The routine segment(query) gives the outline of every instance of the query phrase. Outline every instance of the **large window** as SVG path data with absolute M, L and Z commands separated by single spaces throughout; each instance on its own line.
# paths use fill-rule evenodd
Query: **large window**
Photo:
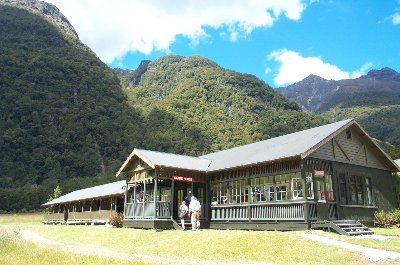
M 255 178 L 251 179 L 251 185 L 253 194 L 252 198 L 252 202 L 258 202 L 273 201 L 275 196 L 274 191 L 274 189 L 273 176 L 267 176 L 263 177 Z
M 373 205 L 374 203 L 371 178 L 362 176 L 354 175 L 345 176 L 345 174 L 339 174 L 339 187 L 340 201 L 342 204 L 357 205 Z
M 248 202 L 248 187 L 247 180 L 244 179 L 240 180 L 236 180 L 221 182 L 215 182 L 211 183 L 212 205 L 223 204 L 227 204 L 244 203 Z
M 305 182 L 303 179 L 300 172 L 296 172 L 292 173 L 284 174 L 273 176 L 264 176 L 255 178 L 251 178 L 249 184 L 247 179 L 224 181 L 213 181 L 211 184 L 212 205 L 225 204 L 248 203 L 249 201 L 253 203 L 262 202 L 268 202 L 304 199 L 303 191 L 305 186 L 310 189 L 309 194 L 313 197 L 312 187 L 313 189 L 312 179 L 312 175 L 307 176 Z

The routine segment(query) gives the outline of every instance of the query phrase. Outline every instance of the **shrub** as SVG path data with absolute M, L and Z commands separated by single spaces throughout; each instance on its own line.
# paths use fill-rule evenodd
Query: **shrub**
M 385 211 L 381 210 L 382 211 L 375 212 L 374 217 L 374 222 L 376 226 L 384 227 L 388 227 L 391 226 L 392 222 L 390 212 Z
M 391 211 L 386 211 L 380 210 L 382 211 L 375 212 L 374 217 L 374 221 L 376 226 L 387 227 L 395 225 L 396 226 L 400 226 L 400 209 L 396 209 Z
M 116 213 L 112 214 L 111 218 L 110 223 L 113 227 L 123 227 L 124 215 L 123 213 Z

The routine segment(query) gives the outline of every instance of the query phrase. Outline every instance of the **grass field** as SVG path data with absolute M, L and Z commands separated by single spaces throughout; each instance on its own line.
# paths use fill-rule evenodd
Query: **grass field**
M 229 262 L 261 262 L 277 264 L 367 264 L 368 260 L 359 254 L 345 249 L 321 244 L 301 236 L 300 232 L 213 230 L 204 230 L 199 232 L 168 230 L 160 231 L 124 228 L 114 228 L 102 226 L 75 226 L 45 225 L 41 224 L 41 216 L 36 214 L 29 214 L 25 215 L 0 215 L 0 264 L 125 264 L 124 261 L 113 259 L 104 259 L 99 257 L 69 253 L 55 248 L 47 248 L 22 241 L 17 232 L 21 229 L 33 231 L 45 237 L 54 241 L 78 247 L 90 246 L 94 247 L 105 248 L 122 253 L 145 255 L 164 258 L 167 265 L 169 259 L 184 258 L 189 258 L 196 261 L 208 261 L 212 260 Z M 321 235 L 365 246 L 396 251 L 400 251 L 400 229 L 376 229 L 376 234 L 390 234 L 395 237 L 384 241 L 371 239 L 346 237 L 331 233 L 317 232 Z M 148 261 L 138 261 L 134 263 L 130 260 L 130 264 L 155 264 Z

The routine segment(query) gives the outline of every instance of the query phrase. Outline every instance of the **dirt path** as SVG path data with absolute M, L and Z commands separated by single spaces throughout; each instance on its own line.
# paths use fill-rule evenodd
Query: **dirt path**
M 179 258 L 163 257 L 152 255 L 147 255 L 131 254 L 114 251 L 106 248 L 99 247 L 81 246 L 77 246 L 65 244 L 50 240 L 34 232 L 26 230 L 20 230 L 20 234 L 23 239 L 27 241 L 32 242 L 44 246 L 59 249 L 70 252 L 82 254 L 93 255 L 98 256 L 104 258 L 109 258 L 132 261 L 142 261 L 147 263 L 156 264 L 174 264 L 197 265 L 271 265 L 270 263 L 256 262 L 257 261 L 247 262 L 228 262 L 213 260 L 199 260 L 183 258 Z
M 358 252 L 369 259 L 371 262 L 384 261 L 390 261 L 398 259 L 400 262 L 400 253 L 391 251 L 381 250 L 366 247 L 345 242 L 341 241 L 310 233 L 311 232 L 302 232 L 302 236 L 319 242 L 325 244 L 332 245 L 343 248 Z

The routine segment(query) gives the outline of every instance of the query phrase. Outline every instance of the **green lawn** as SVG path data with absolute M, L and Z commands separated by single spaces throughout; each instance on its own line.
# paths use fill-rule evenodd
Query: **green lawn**
M 342 236 L 335 233 L 331 233 L 319 231 L 315 231 L 314 233 L 342 241 L 359 245 L 372 248 L 386 250 L 391 251 L 400 252 L 400 228 L 371 228 L 375 233 L 375 235 L 387 237 L 388 238 L 374 238 L 351 236 Z
M 157 232 L 153 230 L 148 230 L 125 228 L 114 228 L 102 226 L 76 226 L 42 225 L 39 218 L 32 215 L 20 217 L 16 216 L 0 217 L 0 227 L 7 228 L 17 234 L 19 229 L 26 229 L 36 232 L 45 237 L 55 241 L 76 246 L 92 246 L 105 248 L 119 252 L 135 254 L 154 255 L 165 259 L 188 258 L 195 260 L 209 260 L 246 262 L 255 261 L 278 264 L 367 264 L 368 260 L 359 254 L 344 249 L 321 244 L 303 237 L 297 232 L 217 230 L 203 230 L 199 232 L 168 230 Z M 85 264 L 113 264 L 117 261 L 103 259 L 82 255 L 64 253 L 60 250 L 46 248 L 17 240 L 18 244 L 12 247 L 0 245 L 0 252 L 5 254 L 0 256 L 0 264 L 50 264 L 53 259 L 57 257 L 57 264 L 75 263 L 76 259 L 85 260 Z M 324 235 L 349 242 L 366 245 L 368 240 L 351 238 L 330 233 L 320 232 Z M 394 232 L 396 237 L 385 243 L 375 242 L 373 247 L 387 249 L 384 245 L 389 243 L 399 245 L 400 233 Z M 24 258 L 27 252 L 37 258 L 37 263 L 32 259 L 28 258 L 24 263 Z M 19 256 L 18 263 L 10 262 Z M 125 264 L 119 260 L 117 264 Z M 376 233 L 384 233 L 382 230 Z M 147 264 L 142 262 L 136 264 Z

